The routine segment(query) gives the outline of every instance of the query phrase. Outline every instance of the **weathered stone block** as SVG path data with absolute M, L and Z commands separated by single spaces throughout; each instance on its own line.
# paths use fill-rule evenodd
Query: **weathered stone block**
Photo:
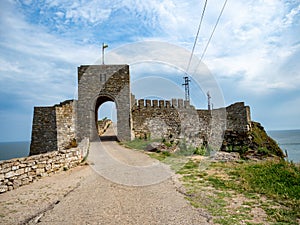
M 29 172 L 28 173 L 28 177 L 32 177 L 36 176 L 36 172 L 35 171 L 31 171 Z
M 15 189 L 20 186 L 22 185 L 22 184 L 21 180 L 16 179 L 16 180 L 13 181 L 13 185 L 14 189 Z
M 11 172 L 7 172 L 4 177 L 7 178 L 13 178 L 11 177 L 15 176 L 15 172 L 13 171 L 9 171 Z
M 18 175 L 18 179 L 21 180 L 28 177 L 28 174 L 23 174 L 19 176 Z
M 30 172 L 32 170 L 31 167 L 25 167 L 24 170 L 25 173 Z
M 38 168 L 38 164 L 37 166 L 36 164 L 31 167 L 33 170 L 34 170 Z
M 46 167 L 46 163 L 39 163 L 38 165 L 37 163 L 37 168 L 45 168 Z
M 9 168 L 10 170 L 13 165 L 13 163 L 9 161 L 5 161 L 7 162 L 3 162 L 1 167 L 3 168 L 1 169 Z
M 28 161 L 27 163 L 27 167 L 31 167 L 37 163 L 34 161 Z
M 44 177 L 48 176 L 48 173 L 43 172 L 45 173 L 40 173 L 39 176 Z
M 47 164 L 45 168 L 46 171 L 48 171 L 52 168 L 51 164 Z
M 36 175 L 40 175 L 45 172 L 45 169 L 43 168 L 39 168 L 37 169 L 36 170 Z
M 25 170 L 24 168 L 18 170 L 14 173 L 17 175 L 19 175 L 24 174 Z
M 26 185 L 30 183 L 30 179 L 28 177 L 23 179 L 22 179 L 21 183 L 22 181 L 22 185 Z
M 28 164 L 22 163 L 18 166 L 21 168 L 25 168 L 27 165 Z
M 17 165 L 13 166 L 12 165 L 11 170 L 14 171 L 19 169 L 19 166 Z
M 10 171 L 11 171 L 11 167 L 6 167 L 2 169 L 1 173 L 5 174 L 6 173 Z
M 8 186 L 4 185 L 1 185 L 0 188 L 0 193 L 4 193 L 4 192 L 8 191 Z

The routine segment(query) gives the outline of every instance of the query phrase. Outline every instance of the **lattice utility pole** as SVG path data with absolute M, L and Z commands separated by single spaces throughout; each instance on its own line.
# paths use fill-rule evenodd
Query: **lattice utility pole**
M 185 86 L 185 99 L 186 101 L 190 101 L 190 97 L 189 84 L 190 80 L 191 81 L 188 76 L 185 76 L 184 78 L 183 76 L 185 83 L 181 85 Z
M 211 110 L 211 96 L 208 90 L 207 94 L 208 102 L 208 110 Z

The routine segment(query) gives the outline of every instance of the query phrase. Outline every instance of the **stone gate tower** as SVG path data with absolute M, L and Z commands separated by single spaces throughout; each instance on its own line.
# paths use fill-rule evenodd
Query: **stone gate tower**
M 79 142 L 86 137 L 93 141 L 99 138 L 97 131 L 96 123 L 98 119 L 98 110 L 101 105 L 102 104 L 108 101 L 112 101 L 116 103 L 117 117 L 117 136 L 120 141 L 131 140 L 131 107 L 130 82 L 129 65 L 83 65 L 78 68 L 78 90 L 77 115 L 77 121 L 76 128 L 77 132 L 76 137 Z

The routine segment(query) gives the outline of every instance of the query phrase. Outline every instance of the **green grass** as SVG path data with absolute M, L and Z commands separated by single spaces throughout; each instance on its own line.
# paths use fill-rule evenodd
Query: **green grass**
M 139 150 L 145 150 L 146 146 L 151 143 L 156 142 L 161 142 L 161 139 L 155 139 L 151 140 L 153 139 L 147 140 L 149 139 L 133 139 L 135 140 L 124 142 L 121 143 L 126 147 Z
M 233 163 L 211 163 L 204 161 L 199 162 L 194 160 L 187 160 L 186 155 L 190 155 L 195 150 L 190 148 L 183 142 L 180 147 L 180 151 L 176 154 L 171 154 L 168 152 L 153 152 L 147 154 L 172 166 L 170 167 L 183 177 L 181 179 L 186 188 L 188 199 L 193 206 L 207 210 L 213 217 L 215 223 L 222 224 L 240 224 L 240 221 L 245 221 L 246 224 L 258 224 L 251 222 L 250 210 L 252 206 L 259 207 L 264 210 L 267 216 L 267 220 L 262 223 L 275 224 L 297 224 L 300 220 L 300 166 L 283 160 L 279 161 L 265 161 L 255 162 L 241 161 Z M 148 140 L 138 139 L 133 141 L 123 143 L 126 147 L 143 150 L 149 143 L 161 140 Z M 247 199 L 242 205 L 238 212 L 230 211 L 228 207 L 233 198 L 240 194 Z M 262 147 L 258 150 L 263 154 L 266 154 L 267 148 Z M 199 165 L 205 165 L 204 169 L 199 170 Z M 262 196 L 267 200 L 261 201 Z M 205 153 L 199 152 L 201 155 Z
M 300 200 L 300 168 L 291 163 L 281 160 L 283 161 L 277 162 L 269 161 L 258 163 L 254 163 L 241 165 L 237 167 L 235 173 L 240 177 L 241 181 L 241 185 L 245 190 L 252 191 L 277 199 L 281 200 L 290 199 Z
M 171 155 L 169 152 L 150 152 L 152 153 L 148 153 L 150 157 L 158 160 L 161 161 L 165 160 L 165 159 Z
M 251 217 L 249 213 L 252 206 L 259 207 L 265 211 L 268 221 L 263 221 L 272 224 L 298 224 L 300 217 L 300 166 L 282 160 L 282 161 L 241 162 L 237 163 L 213 163 L 204 171 L 198 171 L 197 162 L 189 161 L 178 173 L 183 175 L 182 180 L 190 196 L 189 199 L 192 205 L 205 209 L 214 217 L 214 222 L 221 224 L 239 224 L 238 221 L 245 220 L 248 224 L 252 224 Z M 237 213 L 231 211 L 226 208 L 226 204 L 229 205 L 233 197 L 238 195 L 242 195 L 247 199 Z M 262 195 L 266 200 L 261 201 Z M 208 198 L 202 196 L 210 194 Z M 210 186 L 209 192 L 206 190 Z

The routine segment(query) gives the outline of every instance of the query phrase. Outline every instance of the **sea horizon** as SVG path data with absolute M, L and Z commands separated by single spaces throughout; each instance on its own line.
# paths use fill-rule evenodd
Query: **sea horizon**
M 6 142 L 0 142 L 0 161 L 8 160 L 16 158 L 20 158 L 29 156 L 30 144 L 31 141 L 8 141 Z

